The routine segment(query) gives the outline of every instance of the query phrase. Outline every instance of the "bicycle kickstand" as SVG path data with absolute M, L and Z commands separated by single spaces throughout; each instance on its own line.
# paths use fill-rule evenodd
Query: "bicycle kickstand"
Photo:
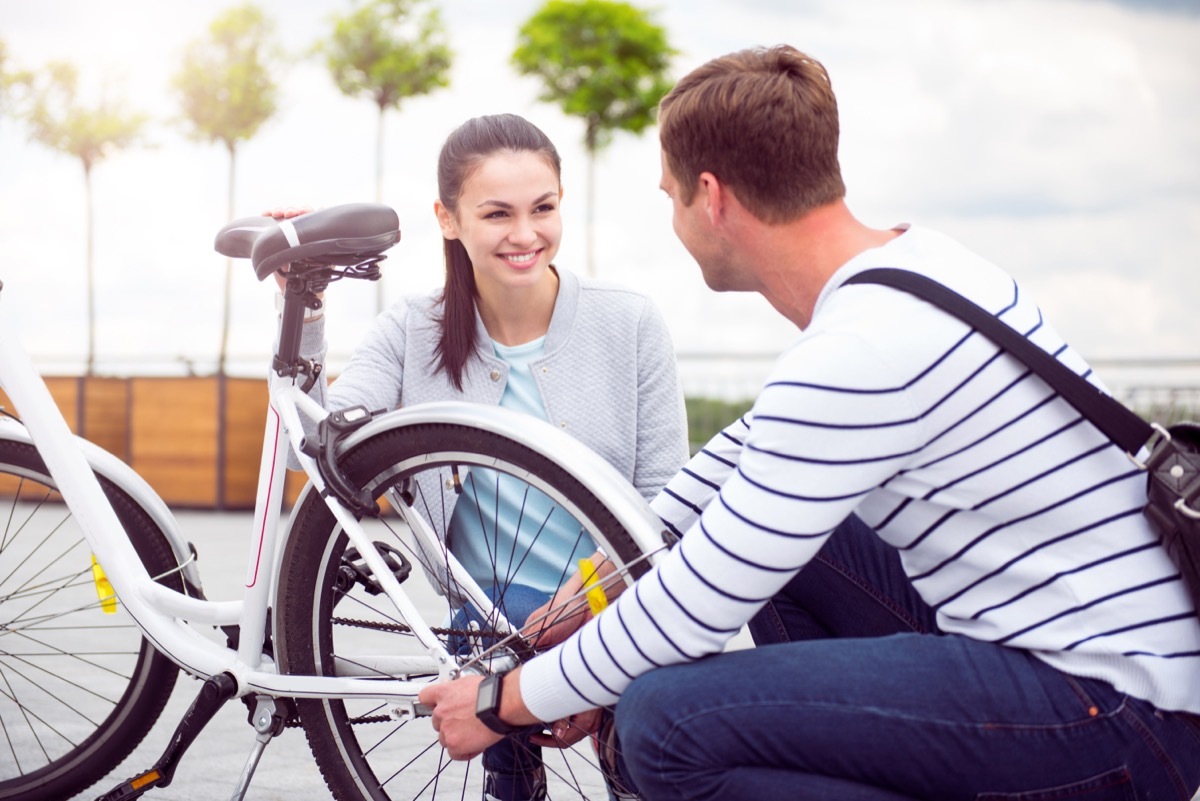
M 249 755 L 230 801 L 242 801 L 267 744 L 282 732 L 294 710 L 294 704 L 288 699 L 258 696 L 250 720 L 256 732 L 255 742 Z
M 153 767 L 124 782 L 96 799 L 96 801 L 127 801 L 138 798 L 150 789 L 169 785 L 180 760 L 186 751 L 224 703 L 235 696 L 237 687 L 235 679 L 226 672 L 209 677 L 205 682 L 200 692 L 178 725 L 165 751 Z

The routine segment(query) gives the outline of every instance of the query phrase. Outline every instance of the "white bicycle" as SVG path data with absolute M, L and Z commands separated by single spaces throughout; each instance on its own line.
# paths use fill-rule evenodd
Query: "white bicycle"
M 637 492 L 600 457 L 550 424 L 498 408 L 460 403 L 425 404 L 385 413 L 359 408 L 327 412 L 304 394 L 321 367 L 297 357 L 305 308 L 319 308 L 318 294 L 339 278 L 377 279 L 384 252 L 400 239 L 396 214 L 385 205 L 353 204 L 317 211 L 282 224 L 266 217 L 244 218 L 221 229 L 215 246 L 223 255 L 250 259 L 260 281 L 291 263 L 273 369 L 286 378 L 270 393 L 244 595 L 236 600 L 205 599 L 196 555 L 167 506 L 133 470 L 108 453 L 72 434 L 17 339 L 0 284 L 0 383 L 17 410 L 0 416 L 0 799 L 61 801 L 83 791 L 119 767 L 160 716 L 180 669 L 205 681 L 157 763 L 101 795 L 103 801 L 124 801 L 170 783 L 181 756 L 224 702 L 240 697 L 250 710 L 247 764 L 231 781 L 233 799 L 243 798 L 266 743 L 298 720 L 330 790 L 339 799 L 479 798 L 482 774 L 477 762 L 450 762 L 440 747 L 416 696 L 425 683 L 469 671 L 508 670 L 534 652 L 500 612 L 510 569 L 523 554 L 498 554 L 491 582 L 473 580 L 446 549 L 443 489 L 460 493 L 483 481 L 518 481 L 576 519 L 580 538 L 590 538 L 618 567 L 607 582 L 631 584 L 665 546 L 660 523 Z M 543 750 L 551 798 L 606 798 L 594 751 L 586 740 L 575 748 Z M 293 449 L 309 479 L 285 526 L 280 523 L 287 456 Z M 547 513 L 541 508 L 516 523 L 533 543 Z M 566 614 L 588 607 L 573 598 Z

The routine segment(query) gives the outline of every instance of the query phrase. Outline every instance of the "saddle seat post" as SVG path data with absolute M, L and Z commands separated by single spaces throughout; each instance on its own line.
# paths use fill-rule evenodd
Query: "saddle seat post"
M 306 272 L 294 269 L 294 273 L 289 273 L 283 293 L 283 304 L 277 349 L 273 361 L 273 368 L 279 376 L 294 378 L 302 374 L 308 374 L 308 387 L 315 380 L 320 367 L 300 358 L 299 354 L 306 309 L 318 310 L 324 306 L 320 295 L 328 285 L 330 276 L 329 269 L 312 269 Z

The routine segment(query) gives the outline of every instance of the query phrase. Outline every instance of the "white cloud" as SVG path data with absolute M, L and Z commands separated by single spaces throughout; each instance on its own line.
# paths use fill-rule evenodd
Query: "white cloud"
M 677 72 L 740 47 L 788 41 L 820 58 L 831 71 L 843 115 L 842 157 L 851 205 L 869 225 L 887 226 L 904 219 L 936 226 L 976 248 L 1029 283 L 1056 324 L 1088 355 L 1196 355 L 1196 332 L 1182 299 L 1196 296 L 1200 222 L 1200 18 L 1084 0 L 973 0 L 752 2 L 734 15 L 718 0 L 666 0 L 659 15 L 678 49 Z M 210 247 L 224 216 L 228 163 L 221 148 L 189 142 L 176 127 L 156 126 L 155 148 L 118 154 L 94 170 L 101 355 L 186 355 L 209 362 L 216 353 L 224 262 Z M 537 82 L 517 77 L 508 64 L 518 25 L 539 5 L 531 0 L 500 5 L 450 0 L 442 4 L 456 54 L 452 88 L 410 102 L 386 119 L 385 198 L 400 214 L 404 237 L 384 266 L 387 296 L 436 286 L 441 274 L 440 236 L 433 224 L 434 160 L 445 133 L 468 116 L 499 111 L 523 113 L 545 129 L 563 152 L 566 232 L 559 263 L 583 270 L 586 170 L 581 123 L 536 100 Z M 713 295 L 670 232 L 669 205 L 658 189 L 658 148 L 652 132 L 641 138 L 623 135 L 598 160 L 597 257 L 606 278 L 643 287 L 659 299 L 680 349 L 779 351 L 793 332 L 760 298 Z M 0 117 L 0 246 L 5 312 L 21 315 L 29 347 L 39 355 L 83 354 L 83 186 L 79 164 L 27 142 L 12 122 Z M 0 32 L 17 64 L 33 68 L 55 58 L 73 61 L 158 117 L 176 116 L 168 84 L 186 42 L 202 35 L 216 8 L 182 0 L 47 0 L 37 3 L 0 0 Z M 239 152 L 236 209 L 246 215 L 280 203 L 321 205 L 373 198 L 375 114 L 370 102 L 341 97 L 317 62 L 300 61 L 279 76 L 285 87 L 279 115 Z M 232 352 L 262 360 L 270 339 L 270 288 L 256 283 L 248 265 L 236 265 Z M 260 0 L 290 50 L 305 48 L 345 2 Z M 330 298 L 335 353 L 352 349 L 374 308 L 373 287 L 338 286 Z

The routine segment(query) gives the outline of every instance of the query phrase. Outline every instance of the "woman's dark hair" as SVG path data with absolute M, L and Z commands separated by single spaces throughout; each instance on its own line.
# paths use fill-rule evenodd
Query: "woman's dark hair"
M 560 157 L 554 145 L 542 131 L 522 117 L 510 113 L 470 118 L 451 133 L 443 145 L 438 162 L 438 186 L 440 203 L 452 214 L 457 215 L 459 197 L 464 185 L 486 158 L 498 153 L 534 153 L 543 157 L 561 178 Z M 477 293 L 472 264 L 462 242 L 456 239 L 444 239 L 445 283 L 441 298 L 440 336 L 435 351 L 435 369 L 444 369 L 457 390 L 461 391 L 463 370 L 475 347 L 475 301 Z

